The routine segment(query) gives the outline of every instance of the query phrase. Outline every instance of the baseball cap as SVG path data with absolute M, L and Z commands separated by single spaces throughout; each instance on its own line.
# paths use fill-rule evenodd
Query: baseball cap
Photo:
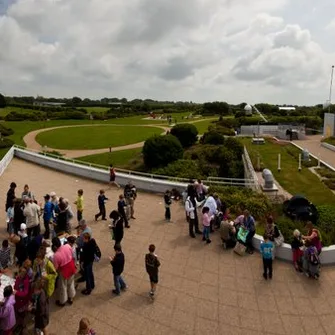
M 20 226 L 20 230 L 26 230 L 27 227 L 25 223 L 22 223 Z

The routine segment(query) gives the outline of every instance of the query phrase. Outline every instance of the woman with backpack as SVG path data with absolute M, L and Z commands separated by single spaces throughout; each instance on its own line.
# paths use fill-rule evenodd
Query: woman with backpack
M 318 229 L 314 228 L 312 222 L 309 222 L 306 225 L 307 230 L 308 228 L 308 235 L 306 236 L 302 236 L 302 238 L 305 242 L 309 241 L 317 250 L 319 256 L 320 255 L 322 251 L 321 235 Z

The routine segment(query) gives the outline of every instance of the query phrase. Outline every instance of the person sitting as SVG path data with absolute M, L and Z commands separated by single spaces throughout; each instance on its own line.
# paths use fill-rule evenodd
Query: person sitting
M 237 240 L 236 239 L 236 230 L 233 222 L 230 222 L 226 220 L 225 220 L 221 222 L 220 227 L 220 235 L 223 245 L 223 246 L 225 249 L 230 248 L 234 248 L 236 244 Z
M 248 210 L 245 210 L 244 213 L 244 220 L 243 225 L 244 227 L 248 232 L 246 239 L 246 243 L 247 251 L 249 254 L 253 254 L 254 247 L 253 246 L 252 241 L 256 231 L 255 222 L 254 218 L 250 214 Z

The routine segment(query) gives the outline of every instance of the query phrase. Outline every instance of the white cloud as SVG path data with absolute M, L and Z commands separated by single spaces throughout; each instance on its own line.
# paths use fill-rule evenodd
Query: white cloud
M 7 0 L 9 7 L 3 16 L 0 7 L 0 88 L 7 94 L 40 94 L 48 96 L 71 96 L 75 95 L 91 97 L 116 96 L 199 101 L 222 99 L 233 102 L 270 100 L 277 102 L 317 103 L 323 102 L 328 78 L 328 68 L 334 55 L 321 47 L 311 27 L 302 26 L 295 22 L 285 20 L 285 13 L 291 6 L 288 0 L 269 1 L 265 0 L 254 1 L 250 0 L 187 0 L 179 1 L 157 0 L 37 0 Z M 313 11 L 312 1 L 309 10 Z

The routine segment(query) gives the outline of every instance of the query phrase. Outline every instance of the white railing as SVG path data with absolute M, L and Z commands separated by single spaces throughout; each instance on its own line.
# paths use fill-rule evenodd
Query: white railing
M 13 147 L 12 146 L 9 150 L 1 160 L 0 163 L 0 177 L 3 174 L 7 167 L 9 165 L 13 158 L 15 153 L 15 148 Z
M 26 152 L 31 152 L 43 156 L 52 158 L 56 160 L 68 162 L 75 164 L 83 165 L 87 167 L 101 170 L 105 171 L 109 171 L 109 167 L 104 165 L 97 164 L 83 161 L 71 158 L 67 158 L 62 156 L 56 155 L 43 151 L 28 149 L 22 146 L 14 145 L 14 148 L 17 148 Z M 207 185 L 227 186 L 246 187 L 255 187 L 255 180 L 251 179 L 227 178 L 213 177 L 209 177 L 202 182 Z M 148 173 L 117 168 L 118 174 L 122 174 L 130 176 L 143 177 L 158 180 L 172 181 L 182 183 L 188 184 L 191 179 L 171 176 L 161 175 Z
M 243 157 L 244 166 L 246 174 L 247 180 L 253 180 L 253 184 L 252 188 L 256 191 L 260 191 L 261 189 L 261 188 L 258 182 L 258 178 L 253 166 L 248 152 L 246 148 L 246 146 L 244 146 L 244 150 Z

